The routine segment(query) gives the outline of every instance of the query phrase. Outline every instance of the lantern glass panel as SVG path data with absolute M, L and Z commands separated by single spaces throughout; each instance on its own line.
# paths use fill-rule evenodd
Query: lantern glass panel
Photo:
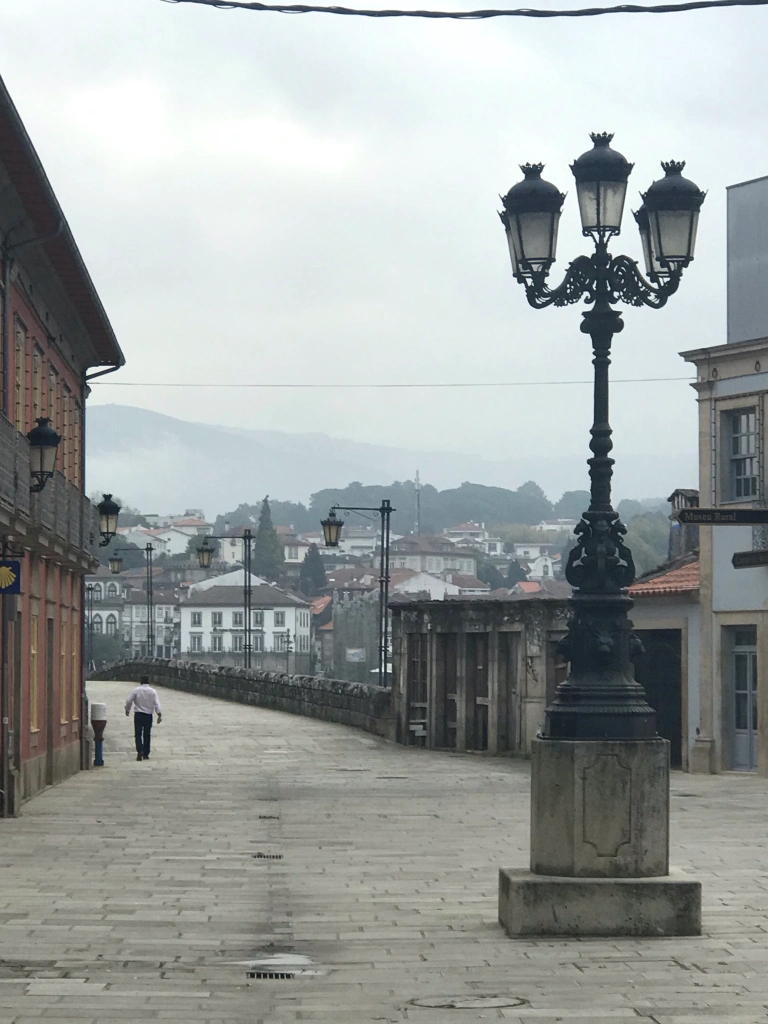
M 109 559 L 109 566 L 111 574 L 119 574 L 122 569 L 123 558 L 119 556 L 114 556 Z
M 658 259 L 674 264 L 679 263 L 686 263 L 693 258 L 698 220 L 698 211 L 684 210 L 659 210 L 650 213 L 650 219 L 653 250 Z
M 198 557 L 199 567 L 203 569 L 208 569 L 211 565 L 213 553 L 212 547 L 205 542 L 204 542 L 202 546 L 196 549 Z
M 342 522 L 333 515 L 321 523 L 323 529 L 325 544 L 329 547 L 338 547 L 342 526 Z
M 516 215 L 518 227 L 521 260 L 535 269 L 544 269 L 549 267 L 554 260 L 556 250 L 557 230 L 560 216 L 559 212 L 527 212 Z
M 605 232 L 618 233 L 620 229 L 627 189 L 627 181 L 577 181 L 576 186 L 582 227 L 585 232 Z

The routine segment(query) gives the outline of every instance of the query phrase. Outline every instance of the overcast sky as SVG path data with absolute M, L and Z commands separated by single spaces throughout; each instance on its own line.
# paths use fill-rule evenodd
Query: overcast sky
M 0 12 L 0 69 L 46 167 L 125 352 L 128 364 L 112 382 L 392 383 L 586 380 L 591 372 L 588 342 L 579 332 L 580 309 L 533 311 L 512 277 L 496 197 L 519 179 L 518 163 L 542 159 L 546 176 L 567 193 L 554 279 L 587 242 L 580 237 L 570 162 L 589 146 L 588 131 L 615 131 L 615 147 L 637 164 L 629 181 L 631 202 L 660 174 L 659 160 L 686 159 L 688 173 L 708 194 L 701 217 L 697 257 L 678 293 L 662 311 L 625 307 L 626 329 L 616 343 L 614 377 L 681 377 L 691 372 L 679 350 L 725 342 L 725 186 L 768 173 L 768 135 L 765 131 L 765 8 L 543 21 L 512 19 L 458 23 L 266 14 L 142 0 L 15 0 Z M 586 458 L 591 397 L 588 385 L 393 391 L 218 390 L 103 386 L 94 387 L 93 403 L 120 402 L 211 423 L 301 432 L 318 431 L 380 444 L 462 451 L 500 460 L 516 452 Z M 644 494 L 695 483 L 696 410 L 693 391 L 683 382 L 615 384 L 612 418 L 624 479 L 634 452 L 688 457 L 689 478 L 641 481 Z M 640 259 L 639 239 L 627 210 L 624 235 L 613 248 Z M 459 10 L 472 3 L 443 0 Z

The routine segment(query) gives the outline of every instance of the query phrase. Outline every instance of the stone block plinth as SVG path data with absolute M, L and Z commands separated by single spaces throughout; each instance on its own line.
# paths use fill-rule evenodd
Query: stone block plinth
M 538 875 L 586 878 L 639 878 L 665 876 L 669 871 L 669 742 L 660 738 L 649 740 L 566 740 L 537 738 L 532 745 L 531 810 L 531 871 Z
M 617 936 L 692 936 L 701 934 L 701 884 L 676 872 L 660 878 L 581 878 L 535 875 L 525 870 L 501 869 L 499 884 L 499 922 L 511 937 L 540 936 L 604 937 Z

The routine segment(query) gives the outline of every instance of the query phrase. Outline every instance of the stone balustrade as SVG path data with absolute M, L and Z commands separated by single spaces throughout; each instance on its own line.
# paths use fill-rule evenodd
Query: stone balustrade
M 138 682 L 141 675 L 149 676 L 150 684 L 239 703 L 248 704 L 351 726 L 394 741 L 396 737 L 396 718 L 392 706 L 391 690 L 366 683 L 355 683 L 338 680 L 222 666 L 216 667 L 187 662 L 152 659 L 121 661 L 91 675 L 92 679 Z

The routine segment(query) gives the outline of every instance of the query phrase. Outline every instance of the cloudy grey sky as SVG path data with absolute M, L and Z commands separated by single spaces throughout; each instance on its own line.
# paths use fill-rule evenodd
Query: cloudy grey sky
M 532 311 L 511 276 L 496 196 L 517 181 L 520 161 L 545 160 L 545 176 L 567 192 L 556 270 L 582 250 L 569 163 L 589 146 L 588 131 L 615 130 L 615 146 L 637 164 L 629 183 L 632 198 L 660 174 L 659 159 L 687 159 L 689 175 L 708 192 L 700 226 L 698 254 L 677 296 L 661 311 L 626 309 L 626 330 L 617 341 L 614 377 L 680 377 L 689 372 L 678 351 L 725 341 L 725 186 L 768 173 L 768 134 L 764 130 L 766 9 L 572 20 L 447 23 L 260 14 L 142 0 L 15 0 L 0 12 L 1 72 L 53 182 L 129 361 L 113 381 L 391 383 L 585 380 L 592 371 L 577 309 Z M 296 432 L 319 431 L 373 443 L 474 453 L 501 460 L 517 453 L 585 458 L 591 399 L 588 386 L 392 391 L 193 390 L 102 385 L 94 389 L 93 403 L 121 402 L 209 423 Z M 696 414 L 693 390 L 680 382 L 615 385 L 613 422 L 624 492 L 656 493 L 695 481 Z M 632 479 L 631 458 L 654 451 L 690 469 L 688 479 Z M 621 248 L 639 259 L 639 241 L 628 213 Z M 580 486 L 584 463 L 575 461 L 575 476 L 563 486 Z

